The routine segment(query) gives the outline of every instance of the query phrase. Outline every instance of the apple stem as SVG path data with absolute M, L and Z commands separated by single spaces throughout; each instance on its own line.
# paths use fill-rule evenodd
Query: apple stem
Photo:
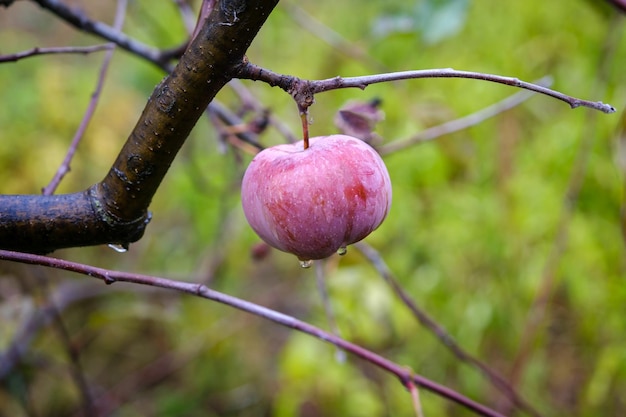
M 304 149 L 308 149 L 309 145 L 309 129 L 308 114 L 308 110 L 303 108 L 299 106 L 300 108 L 300 116 L 302 125 L 303 137 L 303 144 Z

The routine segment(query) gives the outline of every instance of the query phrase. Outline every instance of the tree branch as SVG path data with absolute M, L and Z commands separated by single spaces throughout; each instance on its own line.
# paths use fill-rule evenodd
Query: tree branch
M 456 119 L 431 127 L 419 132 L 410 138 L 405 140 L 399 140 L 375 147 L 381 155 L 385 155 L 402 150 L 414 145 L 432 140 L 448 134 L 463 130 L 475 125 L 515 107 L 522 103 L 534 95 L 534 93 L 529 91 L 520 91 L 500 101 L 466 116 Z M 539 85 L 544 85 L 548 84 L 552 81 L 550 77 L 545 77 L 535 82 Z
M 63 178 L 70 170 L 70 164 L 77 150 L 79 144 L 83 137 L 88 125 L 92 118 L 98 103 L 105 79 L 115 48 L 115 44 L 108 44 L 112 47 L 106 53 L 98 75 L 95 91 L 91 94 L 91 98 L 88 107 L 72 140 L 69 148 L 64 159 L 50 182 L 41 192 L 45 195 L 50 195 L 54 193 Z M 114 28 L 121 31 L 126 13 L 127 4 L 127 0 L 119 0 L 114 21 Z
M 0 259 L 14 261 L 27 264 L 40 265 L 78 273 L 103 280 L 107 284 L 112 284 L 116 282 L 125 282 L 173 290 L 214 301 L 266 319 L 281 325 L 310 335 L 363 359 L 371 364 L 397 376 L 404 385 L 408 386 L 412 383 L 454 402 L 482 416 L 495 417 L 504 417 L 503 415 L 462 395 L 457 392 L 419 375 L 413 373 L 405 367 L 399 365 L 360 346 L 344 340 L 319 328 L 284 314 L 250 302 L 210 289 L 203 284 L 174 280 L 158 277 L 106 269 L 45 256 L 0 250 Z
M 151 47 L 129 37 L 123 33 L 101 22 L 89 19 L 82 11 L 73 8 L 58 0 L 31 0 L 41 7 L 53 13 L 76 28 L 95 35 L 114 43 L 120 47 L 159 65 L 163 66 L 167 64 L 166 59 L 162 53 L 158 49 Z
M 281 74 L 262 68 L 250 63 L 245 63 L 239 70 L 237 77 L 239 78 L 265 82 L 272 86 L 278 86 L 293 96 L 300 107 L 307 108 L 314 102 L 313 96 L 318 93 L 343 88 L 357 88 L 364 89 L 371 84 L 412 79 L 435 78 L 456 78 L 475 79 L 507 85 L 532 91 L 549 96 L 565 102 L 572 108 L 581 107 L 587 107 L 607 113 L 615 113 L 615 108 L 608 104 L 579 99 L 545 87 L 520 80 L 516 78 L 476 72 L 455 70 L 450 68 L 404 71 L 354 77 L 337 77 L 321 80 L 303 80 L 296 77 Z
M 0 63 L 11 62 L 16 62 L 22 59 L 30 57 L 51 54 L 89 54 L 95 52 L 112 49 L 115 44 L 108 43 L 104 44 L 81 47 L 50 47 L 44 48 L 36 47 L 25 51 L 13 53 L 12 54 L 0 55 Z
M 520 410 L 525 412 L 535 417 L 542 417 L 542 415 L 517 393 L 515 389 L 499 374 L 487 365 L 464 350 L 446 330 L 417 305 L 398 283 L 389 268 L 380 255 L 376 250 L 365 242 L 361 241 L 354 245 L 368 260 L 381 276 L 400 300 L 411 312 L 417 320 L 437 337 L 438 340 L 460 360 L 474 367 L 482 373 L 491 383 L 495 387 Z
M 82 192 L 58 196 L 29 196 L 7 195 L 0 196 L 0 248 L 40 253 L 46 253 L 60 248 L 113 243 L 125 246 L 141 237 L 150 218 L 147 208 L 176 155 L 200 116 L 217 93 L 233 76 L 235 68 L 241 65 L 246 51 L 278 0 L 223 0 L 212 11 L 173 71 L 156 87 L 136 125 L 106 177 L 99 183 Z

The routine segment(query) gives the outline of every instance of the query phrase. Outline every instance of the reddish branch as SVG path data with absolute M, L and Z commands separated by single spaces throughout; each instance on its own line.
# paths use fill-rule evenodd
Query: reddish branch
M 541 417 L 541 414 L 518 394 L 513 387 L 507 380 L 487 365 L 464 350 L 446 330 L 417 305 L 398 283 L 386 264 L 377 251 L 365 242 L 360 242 L 354 245 L 370 262 L 400 300 L 411 312 L 416 319 L 436 336 L 443 345 L 447 348 L 460 360 L 478 369 L 492 384 L 495 387 L 519 409 L 535 417 Z
M 362 347 L 344 340 L 319 328 L 284 314 L 238 298 L 212 290 L 203 284 L 174 280 L 158 277 L 112 270 L 82 264 L 45 256 L 0 250 L 0 259 L 15 261 L 27 264 L 40 265 L 78 273 L 103 280 L 107 284 L 112 284 L 118 282 L 125 282 L 173 290 L 224 304 L 269 320 L 286 327 L 308 334 L 361 358 L 378 367 L 397 376 L 402 384 L 409 388 L 414 384 L 452 401 L 480 415 L 490 417 L 504 417 L 503 415 L 462 395 L 457 392 L 419 375 L 413 373 L 405 367 L 399 365 Z

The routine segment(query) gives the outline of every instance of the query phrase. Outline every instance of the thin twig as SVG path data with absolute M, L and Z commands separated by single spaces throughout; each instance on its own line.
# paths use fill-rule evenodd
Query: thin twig
M 103 44 L 81 47 L 77 46 L 69 47 L 36 47 L 25 51 L 17 52 L 12 54 L 0 55 L 0 63 L 11 62 L 16 62 L 22 59 L 30 57 L 52 54 L 88 54 L 105 50 L 109 50 L 113 48 L 113 44 L 109 43 L 107 44 Z
M 213 100 L 208 106 L 206 112 L 212 117 L 221 121 L 228 126 L 236 126 L 244 124 L 243 120 L 225 106 L 219 100 Z M 248 131 L 240 131 L 232 134 L 244 142 L 253 146 L 258 151 L 263 149 L 262 145 L 258 143 L 256 134 Z M 220 134 L 224 140 L 229 134 L 222 129 L 221 130 L 218 124 L 214 123 Z
M 63 161 L 50 183 L 42 191 L 44 195 L 52 195 L 65 175 L 70 169 L 70 163 L 73 157 L 96 108 L 99 99 L 106 73 L 114 51 L 114 44 L 110 44 L 108 50 L 105 55 L 99 74 L 96 88 L 92 95 L 88 107 Z M 52 300 L 50 302 L 50 308 L 53 314 L 53 322 L 63 345 L 71 365 L 71 374 L 78 387 L 82 397 L 83 406 L 86 415 L 93 415 L 94 407 L 93 400 L 88 383 L 84 374 L 78 351 L 74 348 L 65 324 L 61 315 Z M 123 24 L 127 6 L 127 0 L 118 0 L 114 22 L 114 28 L 120 30 Z
M 296 77 L 276 73 L 247 62 L 241 65 L 237 74 L 238 78 L 262 81 L 274 86 L 278 86 L 291 94 L 301 107 L 308 107 L 314 102 L 313 96 L 318 93 L 344 88 L 358 88 L 363 89 L 372 84 L 411 79 L 438 78 L 455 78 L 474 79 L 502 84 L 532 91 L 552 97 L 565 102 L 572 108 L 581 107 L 587 107 L 607 113 L 615 113 L 615 108 L 605 103 L 582 100 L 542 86 L 520 80 L 516 78 L 476 72 L 455 70 L 450 68 L 404 71 L 354 77 L 337 77 L 321 80 L 302 80 Z
M 459 131 L 463 130 L 475 125 L 515 107 L 532 97 L 536 93 L 528 91 L 520 91 L 500 101 L 471 114 L 436 126 L 431 127 L 420 132 L 408 139 L 396 141 L 377 147 L 377 151 L 382 155 L 393 153 L 407 148 L 417 144 L 425 142 Z M 547 86 L 552 82 L 551 77 L 545 77 L 535 82 L 539 85 Z
M 98 77 L 96 87 L 92 95 L 88 106 L 62 163 L 59 167 L 51 181 L 41 192 L 45 195 L 52 195 L 64 177 L 70 170 L 70 163 L 77 150 L 79 144 L 83 137 L 88 125 L 92 118 L 98 103 L 104 83 L 105 78 L 114 52 L 114 45 L 109 45 L 111 46 L 106 53 L 101 66 Z M 117 4 L 116 13 L 113 26 L 115 30 L 121 30 L 125 17 L 127 5 L 127 0 L 120 0 Z
M 129 37 L 120 31 L 101 22 L 89 19 L 83 12 L 70 6 L 59 0 L 30 0 L 36 3 L 41 7 L 53 13 L 66 22 L 84 31 L 98 36 L 104 39 L 114 43 L 123 49 L 133 53 L 154 63 L 163 68 L 167 65 L 164 61 L 162 53 L 157 49 L 144 44 L 134 39 Z
M 455 70 L 450 68 L 444 69 L 435 69 L 397 72 L 384 74 L 356 77 L 341 78 L 341 77 L 313 82 L 313 89 L 314 93 L 321 92 L 337 88 L 347 88 L 354 87 L 363 89 L 372 84 L 400 80 L 430 78 L 457 78 L 474 79 L 502 84 L 532 91 L 552 97 L 567 103 L 571 108 L 586 107 L 601 111 L 605 113 L 611 113 L 615 112 L 615 108 L 605 103 L 584 100 L 569 96 L 560 92 L 545 87 L 520 80 L 516 78 L 476 72 Z
M 358 345 L 349 342 L 319 328 L 284 314 L 250 302 L 212 290 L 202 284 L 168 279 L 159 277 L 106 269 L 45 256 L 12 251 L 0 250 L 0 259 L 55 268 L 78 273 L 103 280 L 106 284 L 112 284 L 116 282 L 123 282 L 162 288 L 176 291 L 218 302 L 274 322 L 281 325 L 307 334 L 334 345 L 343 350 L 361 358 L 375 366 L 395 375 L 405 384 L 409 380 L 423 388 L 452 401 L 480 415 L 490 417 L 504 417 L 504 415 L 472 400 L 453 390 L 419 375 L 413 374 L 401 366 Z
M 267 109 L 239 79 L 233 79 L 226 85 L 229 87 L 236 93 L 241 101 L 244 108 L 250 108 L 257 112 L 262 112 Z M 271 113 L 269 115 L 269 124 L 275 128 L 285 139 L 288 143 L 293 143 L 299 140 L 293 133 L 288 125 Z
M 520 409 L 535 417 L 541 417 L 541 414 L 533 408 L 530 404 L 520 397 L 512 386 L 501 376 L 495 371 L 485 364 L 464 350 L 447 331 L 424 311 L 418 307 L 414 300 L 408 295 L 398 283 L 389 268 L 376 250 L 365 242 L 361 241 L 353 245 L 363 254 L 374 267 L 396 295 L 412 313 L 418 321 L 433 333 L 440 341 L 447 348 L 460 360 L 471 365 L 483 373 L 491 383 L 494 386 L 498 389 L 514 404 Z

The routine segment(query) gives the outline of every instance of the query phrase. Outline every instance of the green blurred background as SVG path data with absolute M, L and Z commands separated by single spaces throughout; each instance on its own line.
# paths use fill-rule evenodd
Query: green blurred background
M 385 223 L 366 240 L 379 251 L 405 290 L 470 353 L 507 377 L 515 373 L 518 392 L 546 416 L 626 416 L 626 296 L 624 250 L 620 217 L 623 177 L 617 157 L 620 122 L 626 102 L 626 40 L 622 17 L 601 1 L 502 1 L 436 0 L 410 1 L 281 1 L 247 54 L 252 62 L 276 71 L 314 79 L 391 71 L 447 67 L 513 76 L 529 81 L 551 74 L 554 88 L 576 97 L 612 103 L 619 113 L 606 115 L 538 96 L 512 110 L 463 131 L 385 157 L 394 187 L 393 207 Z M 358 359 L 337 362 L 334 347 L 253 316 L 205 300 L 121 283 L 108 287 L 88 278 L 43 268 L 0 263 L 0 354 L 18 339 L 25 351 L 0 384 L 0 416 L 69 416 L 82 414 L 81 374 L 102 416 L 377 416 L 414 415 L 409 395 L 395 378 Z M 63 250 L 53 255 L 102 267 L 206 283 L 213 288 L 328 328 L 312 269 L 302 270 L 293 256 L 275 251 L 259 260 L 251 255 L 260 242 L 245 222 L 239 200 L 239 182 L 250 156 L 222 147 L 208 119 L 200 120 L 152 203 L 153 219 L 143 239 L 123 254 L 104 247 Z M 39 193 L 56 171 L 88 104 L 104 54 L 42 56 L 0 65 L 0 193 Z M 353 247 L 344 258 L 331 258 L 325 266 L 327 284 L 342 336 L 491 407 L 506 406 L 502 396 L 477 370 L 461 362 L 407 311 L 364 257 Z M 406 81 L 320 94 L 311 110 L 313 136 L 336 132 L 332 117 L 347 100 L 381 98 L 386 118 L 376 129 L 385 142 L 407 138 L 423 129 L 474 112 L 515 92 L 512 88 L 478 81 L 433 79 Z M 79 191 L 102 179 L 163 73 L 153 65 L 117 50 L 96 113 L 59 192 Z M 0 9 L 0 55 L 40 46 L 89 45 L 101 41 L 73 29 L 28 1 Z M 131 1 L 124 30 L 131 36 L 162 49 L 180 45 L 187 36 L 174 1 Z M 280 119 L 298 133 L 299 119 L 293 100 L 280 90 L 246 80 L 245 85 Z M 466 411 L 427 392 L 420 393 L 426 416 L 469 416 Z M 90 16 L 111 23 L 116 2 L 75 2 Z M 266 147 L 285 141 L 272 127 L 259 138 Z M 62 311 L 62 326 L 45 313 L 52 298 Z M 217 98 L 235 110 L 241 105 L 227 88 Z M 67 355 L 68 338 L 79 356 L 80 372 Z M 544 316 L 534 303 L 539 293 L 546 297 Z M 572 177 L 580 188 L 571 194 Z M 27 328 L 43 317 L 32 333 Z

